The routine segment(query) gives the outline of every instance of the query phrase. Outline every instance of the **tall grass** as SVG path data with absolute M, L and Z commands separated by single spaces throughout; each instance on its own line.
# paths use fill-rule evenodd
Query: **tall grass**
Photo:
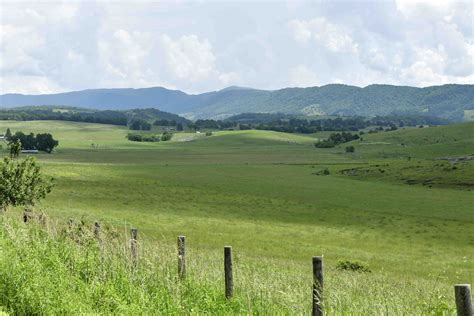
M 127 231 L 120 232 L 108 225 L 103 225 L 100 240 L 96 239 L 89 224 L 78 222 L 71 225 L 49 221 L 44 224 L 32 223 L 24 224 L 12 218 L 4 217 L 0 219 L 0 310 L 14 314 L 68 314 L 72 313 L 169 314 L 308 314 L 311 307 L 311 267 L 300 267 L 289 261 L 278 261 L 279 265 L 269 259 L 235 256 L 235 299 L 225 300 L 223 284 L 223 257 L 221 253 L 202 249 L 188 249 L 188 273 L 185 281 L 178 280 L 176 249 L 174 245 L 166 245 L 139 235 L 139 261 L 135 268 L 131 258 Z M 374 315 L 378 314 L 407 315 L 443 315 L 454 314 L 454 305 L 450 286 L 443 285 L 442 279 L 424 282 L 405 280 L 393 280 L 383 273 L 362 273 L 342 271 L 327 266 L 325 285 L 325 308 L 328 315 Z

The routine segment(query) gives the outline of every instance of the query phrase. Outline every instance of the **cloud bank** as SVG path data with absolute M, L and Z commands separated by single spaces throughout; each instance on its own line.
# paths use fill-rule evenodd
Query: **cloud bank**
M 193 93 L 216 90 L 231 85 L 240 85 L 268 89 L 275 89 L 288 86 L 308 86 L 341 83 L 363 86 L 373 83 L 422 86 L 450 83 L 474 83 L 474 57 L 473 2 L 427 1 L 398 0 L 379 2 L 340 2 L 336 1 L 261 3 L 142 2 L 138 1 L 98 2 L 2 2 L 0 24 L 0 93 L 49 93 L 91 88 L 164 86 Z

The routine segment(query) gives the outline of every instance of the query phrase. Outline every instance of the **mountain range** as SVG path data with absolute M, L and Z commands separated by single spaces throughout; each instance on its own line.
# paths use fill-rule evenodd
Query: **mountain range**
M 136 108 L 154 108 L 184 116 L 191 119 L 204 118 L 222 119 L 240 113 L 281 113 L 311 115 L 321 115 L 368 116 L 398 114 L 414 114 L 445 118 L 454 121 L 470 120 L 474 115 L 474 85 L 465 85 L 451 84 L 421 88 L 414 87 L 373 84 L 363 88 L 354 86 L 338 84 L 331 84 L 319 87 L 299 88 L 286 88 L 278 90 L 263 90 L 239 87 L 230 87 L 217 91 L 198 94 L 190 94 L 177 90 L 171 90 L 161 87 L 133 89 L 129 88 L 119 89 L 94 89 L 53 94 L 36 95 L 4 94 L 0 96 L 0 107 L 8 107 L 46 105 L 55 105 L 85 107 L 102 110 L 106 109 L 121 110 Z

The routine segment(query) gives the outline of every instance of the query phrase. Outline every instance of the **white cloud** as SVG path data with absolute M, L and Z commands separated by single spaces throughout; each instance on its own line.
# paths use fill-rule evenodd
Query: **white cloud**
M 161 42 L 163 46 L 166 62 L 169 70 L 177 79 L 185 79 L 194 82 L 207 79 L 211 76 L 216 75 L 215 64 L 216 58 L 213 53 L 211 44 L 207 39 L 201 40 L 195 35 L 186 35 L 174 40 L 165 34 L 161 36 Z
M 324 76 L 323 82 L 329 83 L 334 78 L 344 78 L 344 82 L 359 85 L 372 82 L 422 86 L 449 83 L 473 83 L 474 69 L 474 45 L 472 23 L 470 31 L 466 31 L 465 22 L 472 16 L 473 4 L 469 7 L 459 6 L 459 2 L 449 1 L 411 1 L 397 0 L 394 7 L 389 5 L 379 7 L 377 13 L 375 7 L 373 15 L 384 17 L 380 22 L 375 19 L 366 20 L 362 4 L 354 5 L 354 9 L 361 14 L 345 15 L 336 23 L 327 17 L 317 17 L 306 20 L 292 20 L 288 25 L 293 34 L 293 39 L 298 43 L 304 43 L 307 50 L 313 50 L 315 58 L 323 58 L 326 64 L 330 64 L 333 76 Z M 330 8 L 339 14 L 345 8 L 336 6 Z M 327 48 L 327 53 L 321 53 L 316 45 Z M 344 59 L 339 56 L 339 52 L 345 52 Z
M 289 74 L 289 82 L 290 86 L 297 87 L 307 87 L 320 85 L 316 74 L 306 67 L 307 66 L 301 65 L 299 65 L 295 67 L 290 69 Z
M 120 29 L 115 31 L 110 39 L 99 42 L 99 53 L 101 65 L 105 65 L 105 70 L 112 74 L 128 81 L 130 85 L 134 86 L 137 84 L 146 82 L 145 66 L 150 48 L 149 35 L 138 32 L 130 33 L 124 29 Z
M 303 86 L 328 84 L 336 81 L 363 86 L 372 83 L 387 83 L 418 86 L 447 83 L 474 83 L 474 31 L 472 26 L 474 2 L 389 0 L 375 3 L 327 1 L 270 4 L 243 3 L 179 3 L 173 4 L 137 1 L 133 3 L 121 2 L 8 2 L 2 3 L 0 26 L 0 93 L 15 92 L 51 92 L 89 88 L 163 86 L 195 93 L 220 89 L 228 85 L 237 85 L 273 89 L 290 85 Z
M 305 43 L 313 39 L 332 52 L 356 52 L 357 48 L 357 44 L 353 40 L 350 32 L 339 26 L 328 21 L 324 17 L 320 17 L 307 21 L 303 20 L 293 20 L 289 22 L 289 26 L 293 31 L 295 40 L 299 42 Z
M 397 10 L 398 10 L 407 15 L 413 14 L 420 10 L 425 10 L 427 9 L 436 11 L 443 14 L 449 14 L 453 3 L 456 1 L 450 0 L 395 0 Z
M 227 73 L 223 73 L 219 75 L 219 79 L 222 83 L 223 85 L 227 86 L 240 84 L 241 80 L 241 79 L 239 74 L 235 72 L 231 72 Z
M 312 32 L 308 24 L 310 24 L 309 23 L 305 21 L 295 20 L 291 20 L 288 25 L 292 30 L 294 35 L 294 39 L 299 42 L 302 43 L 306 43 L 311 39 L 312 33 Z
M 7 77 L 1 76 L 0 79 L 0 86 L 4 92 L 8 92 L 8 91 L 17 93 L 32 94 L 44 94 L 61 92 L 64 90 L 51 80 L 43 76 L 23 75 L 12 75 Z

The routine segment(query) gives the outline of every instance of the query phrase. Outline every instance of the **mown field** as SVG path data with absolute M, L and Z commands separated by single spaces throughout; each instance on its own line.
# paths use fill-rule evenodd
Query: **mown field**
M 314 137 L 265 131 L 241 131 L 215 132 L 210 137 L 194 134 L 177 134 L 171 142 L 141 143 L 127 141 L 125 128 L 95 124 L 47 121 L 25 122 L 0 121 L 0 132 L 8 127 L 14 132 L 51 132 L 61 143 L 54 155 L 39 154 L 38 158 L 46 173 L 57 180 L 52 194 L 38 207 L 55 220 L 82 219 L 89 224 L 97 220 L 115 227 L 124 238 L 131 226 L 139 228 L 140 236 L 149 247 L 159 249 L 164 265 L 176 259 L 172 249 L 178 235 L 185 234 L 188 240 L 190 273 L 199 285 L 209 281 L 209 288 L 202 290 L 218 300 L 223 300 L 222 251 L 223 245 L 232 245 L 236 259 L 236 298 L 231 305 L 223 301 L 222 313 L 263 313 L 304 314 L 311 309 L 311 256 L 324 254 L 326 268 L 327 308 L 329 314 L 454 314 L 453 283 L 474 283 L 474 161 L 454 163 L 433 158 L 474 155 L 474 123 L 418 129 L 409 129 L 364 135 L 362 140 L 329 149 L 315 149 Z M 359 260 L 368 264 L 372 272 L 362 273 L 335 270 L 339 259 Z M 180 301 L 180 308 L 170 313 L 220 312 Z M 105 311 L 87 301 L 87 296 L 72 292 L 70 298 L 86 306 L 82 311 Z M 355 153 L 345 153 L 345 145 L 355 145 Z M 8 216 L 18 218 L 21 210 L 14 210 Z M 330 175 L 321 175 L 326 168 Z M 47 306 L 38 309 L 47 313 Z

